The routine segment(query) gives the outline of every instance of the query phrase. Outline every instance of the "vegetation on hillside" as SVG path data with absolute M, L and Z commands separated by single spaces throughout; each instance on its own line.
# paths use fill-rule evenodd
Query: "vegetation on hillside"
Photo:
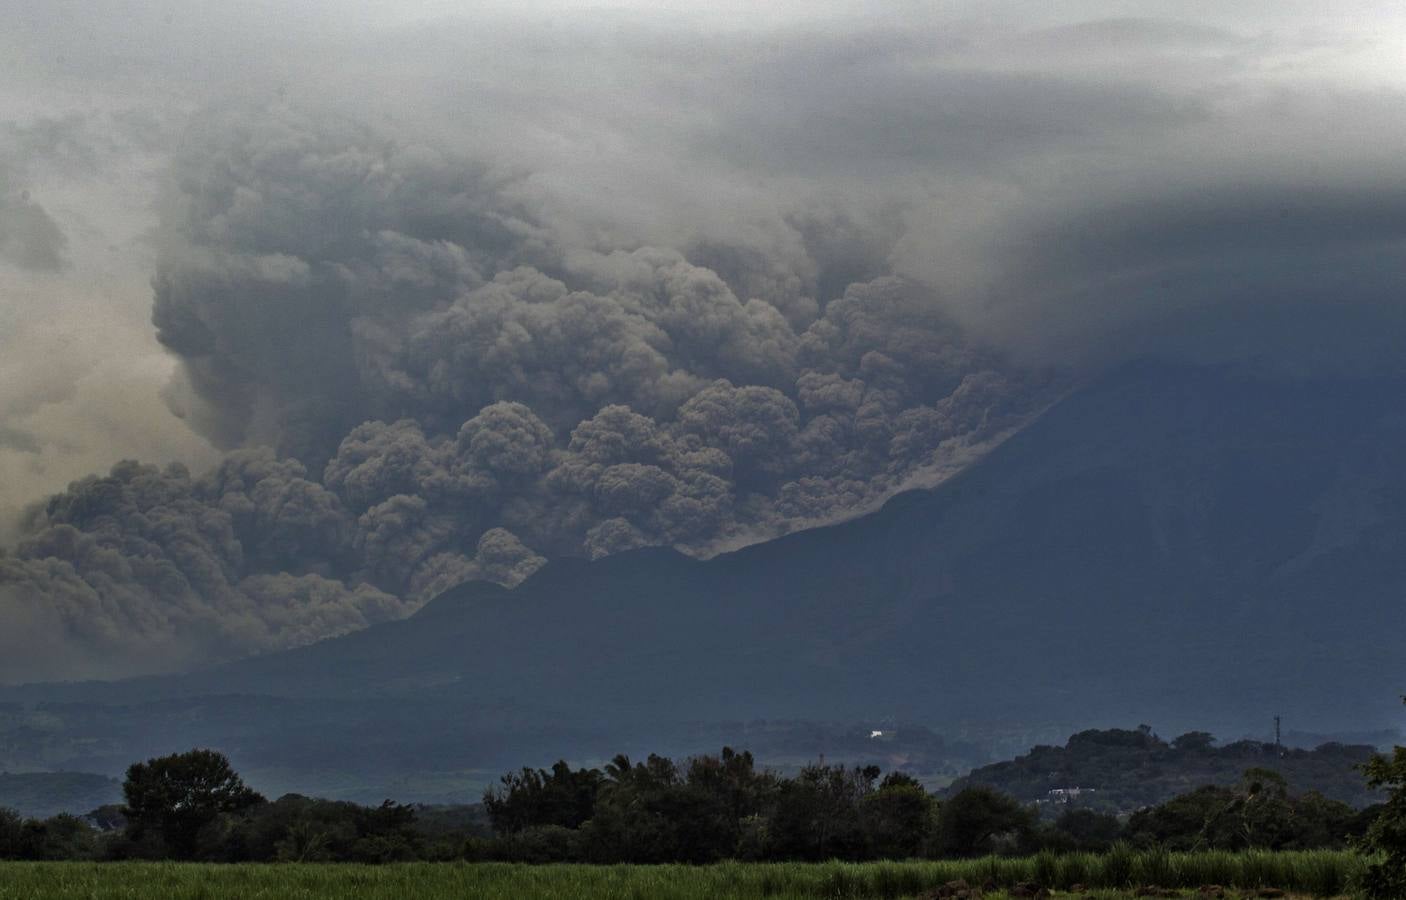
M 1375 753 L 1373 746 L 1327 743 L 1309 751 L 1246 739 L 1219 746 L 1211 734 L 1194 730 L 1166 742 L 1145 725 L 1135 729 L 1086 730 L 1070 737 L 1064 747 L 1041 745 L 1012 760 L 984 766 L 951 784 L 949 794 L 977 785 L 991 787 L 1024 802 L 1037 802 L 1057 813 L 1067 800 L 1081 806 L 1120 814 L 1157 804 L 1207 784 L 1232 789 L 1250 768 L 1274 771 L 1298 790 L 1310 791 L 1360 808 L 1382 799 L 1379 792 L 1364 782 L 1359 770 Z M 1077 796 L 1054 793 L 1078 788 Z

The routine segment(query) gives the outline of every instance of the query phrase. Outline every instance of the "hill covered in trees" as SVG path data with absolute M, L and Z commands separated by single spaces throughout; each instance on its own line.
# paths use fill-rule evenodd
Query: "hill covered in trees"
M 1328 743 L 1311 750 L 1276 746 L 1272 743 L 1242 740 L 1218 746 L 1212 734 L 1196 730 L 1166 741 L 1144 726 L 1137 729 L 1087 730 L 1071 736 L 1064 746 L 1041 745 L 1012 760 L 984 766 L 957 780 L 947 791 L 949 795 L 978 785 L 998 790 L 1025 803 L 1040 803 L 1053 812 L 1075 806 L 1121 814 L 1166 802 L 1177 795 L 1205 786 L 1231 787 L 1240 782 L 1247 768 L 1276 772 L 1293 791 L 1316 793 L 1360 808 L 1382 799 L 1365 785 L 1360 769 L 1376 752 L 1372 746 Z

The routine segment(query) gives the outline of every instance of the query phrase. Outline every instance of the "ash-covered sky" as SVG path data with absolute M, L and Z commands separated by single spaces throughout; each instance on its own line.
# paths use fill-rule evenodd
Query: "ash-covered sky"
M 0 680 L 124 675 L 294 645 L 408 613 L 439 589 L 476 576 L 514 584 L 552 554 L 602 555 L 653 543 L 701 554 L 869 509 L 896 490 L 951 473 L 1090 372 L 1143 354 L 1251 366 L 1273 377 L 1399 367 L 1404 308 L 1398 294 L 1406 216 L 1406 12 L 1389 3 L 523 3 L 149 2 L 0 3 L 0 442 Z

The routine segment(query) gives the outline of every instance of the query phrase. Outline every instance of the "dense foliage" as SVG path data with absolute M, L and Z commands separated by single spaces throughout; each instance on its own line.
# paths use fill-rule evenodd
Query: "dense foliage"
M 207 750 L 194 750 L 187 753 L 175 754 L 132 765 L 128 770 L 123 790 L 126 803 L 123 809 L 129 835 L 136 841 L 144 841 L 177 858 L 188 859 L 195 855 L 201 832 L 225 815 L 236 814 L 265 802 L 263 797 L 245 785 L 222 754 Z
M 232 862 L 396 862 L 466 858 L 477 861 L 700 864 L 721 861 L 800 861 L 986 857 L 1073 853 L 1340 849 L 1361 838 L 1377 810 L 1360 811 L 1312 792 L 1293 796 L 1286 781 L 1274 771 L 1250 768 L 1234 788 L 1202 787 L 1124 818 L 1068 803 L 1056 817 L 986 786 L 967 787 L 941 800 L 901 771 L 883 775 L 878 767 L 811 764 L 790 777 L 757 766 L 751 754 L 725 749 L 679 762 L 655 754 L 638 763 L 620 755 L 600 769 L 557 765 L 508 773 L 478 807 L 418 808 L 387 801 L 376 807 L 289 795 L 269 802 L 246 786 L 221 754 L 199 750 L 133 765 L 123 787 L 127 805 L 103 807 L 83 818 L 63 815 L 40 821 L 0 811 L 0 858 L 33 860 L 172 859 Z
M 1391 900 L 1406 896 L 1406 747 L 1397 746 L 1391 756 L 1376 756 L 1363 766 L 1369 785 L 1388 790 L 1388 799 L 1367 830 L 1362 842 L 1364 849 L 1374 853 L 1374 859 L 1364 873 L 1361 886 L 1364 894 L 1373 900 Z
M 950 793 L 983 784 L 1025 802 L 1049 801 L 1052 792 L 1080 788 L 1079 805 L 1121 814 L 1159 803 L 1202 784 L 1234 789 L 1248 768 L 1272 768 L 1300 790 L 1311 791 L 1354 806 L 1365 806 L 1380 799 L 1379 793 L 1365 783 L 1356 769 L 1373 757 L 1374 747 L 1328 742 L 1310 751 L 1247 739 L 1219 745 L 1208 732 L 1192 731 L 1166 742 L 1145 725 L 1135 729 L 1088 730 L 1072 735 L 1064 747 L 1041 745 L 1012 760 L 980 767 L 953 784 Z
M 949 858 L 1052 852 L 1107 851 L 1123 843 L 1145 849 L 1212 850 L 1343 848 L 1365 830 L 1376 810 L 1360 811 L 1314 792 L 1291 796 L 1288 783 L 1272 770 L 1252 768 L 1232 788 L 1202 787 L 1124 818 L 1066 802 L 1056 816 L 1041 818 L 1039 809 L 985 786 L 969 786 L 939 800 L 902 772 L 879 779 L 880 769 L 813 764 L 789 778 L 756 768 L 751 755 L 725 748 L 720 755 L 694 758 L 682 766 L 657 755 L 637 764 L 619 756 L 602 770 L 575 769 L 560 761 L 551 769 L 509 773 L 484 799 L 495 836 L 468 842 L 470 857 L 529 862 L 708 862 L 731 858 L 781 860 Z
M 1125 830 L 1127 837 L 1139 846 L 1159 846 L 1173 850 L 1237 850 L 1255 848 L 1290 850 L 1343 846 L 1345 836 L 1362 834 L 1379 810 L 1374 807 L 1363 812 L 1314 792 L 1291 797 L 1286 780 L 1273 771 L 1255 768 L 1246 771 L 1240 784 L 1232 788 L 1204 786 L 1158 806 L 1137 811 L 1129 818 Z

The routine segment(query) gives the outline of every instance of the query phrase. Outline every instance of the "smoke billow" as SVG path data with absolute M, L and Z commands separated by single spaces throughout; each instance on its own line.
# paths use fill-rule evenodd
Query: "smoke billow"
M 350 555 L 354 528 L 334 495 L 307 479 L 300 463 L 276 460 L 267 450 L 238 452 L 212 472 L 194 479 L 181 465 L 163 469 L 127 462 L 116 465 L 108 476 L 83 479 L 33 514 L 13 555 L 0 557 L 0 580 L 8 635 L 46 642 L 68 640 L 90 649 L 81 665 L 60 657 L 39 674 L 25 668 L 0 675 L 108 675 L 131 670 L 134 656 L 159 654 L 145 663 L 150 669 L 189 665 L 203 659 L 295 645 L 406 614 L 411 605 L 366 583 L 348 584 L 332 576 Z
M 822 278 L 832 260 L 700 241 L 694 262 L 688 248 L 573 244 L 518 174 L 387 138 L 369 129 L 283 109 L 210 117 L 177 159 L 163 204 L 153 317 L 159 339 L 182 363 L 167 398 L 192 424 L 231 455 L 204 475 L 122 462 L 106 477 L 85 478 L 32 513 L 3 575 L 11 618 L 58 620 L 62 631 L 98 648 L 87 671 L 123 671 L 135 646 L 170 648 L 141 666 L 155 668 L 291 646 L 405 614 L 444 588 L 473 578 L 516 584 L 552 555 L 600 556 L 649 545 L 672 545 L 697 554 L 853 513 L 877 502 L 947 455 L 989 440 L 1039 406 L 1043 382 L 969 342 L 918 285 L 888 275 L 846 285 Z M 793 247 L 844 246 L 859 226 L 797 211 Z

